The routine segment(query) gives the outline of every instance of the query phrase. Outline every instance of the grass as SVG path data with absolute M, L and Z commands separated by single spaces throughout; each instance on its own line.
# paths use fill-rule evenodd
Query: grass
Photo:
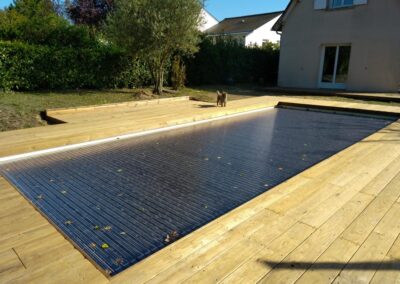
M 86 90 L 80 90 L 57 92 L 24 92 L 0 93 L 0 131 L 5 131 L 46 125 L 46 122 L 41 119 L 40 114 L 41 112 L 51 108 L 63 108 L 114 103 L 147 99 L 160 98 L 157 96 L 149 95 L 151 96 L 142 95 L 138 96 L 141 90 L 98 90 L 94 91 Z M 266 95 L 295 96 L 287 94 L 275 94 L 266 92 L 250 86 L 205 86 L 197 88 L 185 88 L 173 95 L 168 94 L 161 97 L 181 96 L 186 95 L 190 96 L 197 100 L 209 102 L 214 102 L 216 98 L 215 94 L 216 90 L 223 90 L 229 92 L 229 100 L 234 100 L 257 96 Z M 337 97 L 329 97 L 297 95 L 295 97 L 345 101 L 354 101 L 366 103 L 400 105 L 399 103 L 393 103 L 366 101 Z M 149 89 L 144 89 L 145 93 L 150 94 Z

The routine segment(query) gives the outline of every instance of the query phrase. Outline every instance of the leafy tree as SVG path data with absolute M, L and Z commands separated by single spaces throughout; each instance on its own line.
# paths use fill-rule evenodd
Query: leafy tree
M 105 20 L 107 15 L 110 11 L 113 5 L 113 0 L 74 0 L 71 4 L 67 5 L 67 9 L 69 16 L 75 24 L 80 24 L 89 26 L 93 34 L 100 24 Z
M 94 41 L 90 39 L 88 31 L 86 27 L 78 27 L 73 25 L 60 15 L 61 11 L 58 1 L 46 0 L 16 0 L 7 8 L 0 11 L 0 39 L 5 40 L 17 40 L 32 44 L 67 46 L 84 46 L 93 45 Z
M 116 0 L 114 9 L 108 18 L 105 30 L 106 34 L 109 39 L 125 49 L 128 53 L 135 57 L 141 57 L 148 65 L 152 74 L 154 85 L 154 93 L 161 94 L 163 89 L 164 73 L 166 65 L 171 61 L 171 57 L 175 54 L 191 54 L 197 51 L 197 45 L 199 42 L 199 33 L 197 29 L 200 20 L 201 4 L 198 0 Z
M 46 41 L 49 35 L 61 26 L 65 27 L 68 23 L 62 18 L 57 15 L 52 0 L 14 0 L 14 2 L 7 8 L 0 13 L 0 36 L 4 39 L 12 40 L 16 39 L 29 42 L 42 43 Z

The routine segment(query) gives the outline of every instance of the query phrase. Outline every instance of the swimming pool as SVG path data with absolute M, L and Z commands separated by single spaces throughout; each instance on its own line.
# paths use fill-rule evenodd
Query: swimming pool
M 391 123 L 395 119 L 362 117 L 352 115 L 277 108 L 258 113 L 131 139 L 118 141 L 11 162 L 0 166 L 0 172 L 82 251 L 107 273 L 114 275 L 166 246 L 178 238 L 184 236 L 317 163 L 331 156 Z

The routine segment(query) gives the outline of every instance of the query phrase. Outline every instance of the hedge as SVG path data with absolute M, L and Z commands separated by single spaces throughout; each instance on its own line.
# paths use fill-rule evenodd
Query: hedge
M 263 47 L 246 47 L 239 44 L 234 40 L 221 40 L 214 44 L 209 39 L 205 38 L 201 43 L 199 52 L 192 58 L 187 59 L 187 79 L 189 84 L 197 85 L 212 84 L 256 83 L 269 84 L 275 84 L 277 79 L 279 60 L 279 50 L 277 45 L 269 44 Z
M 29 44 L 18 41 L 0 41 L 0 88 L 8 90 L 68 89 L 85 88 L 110 88 L 139 87 L 152 85 L 152 78 L 148 68 L 142 61 L 132 59 L 118 48 L 100 43 L 93 45 L 78 47 Z M 199 52 L 192 57 L 185 59 L 186 71 L 186 82 L 190 85 L 247 83 L 256 83 L 275 84 L 277 79 L 279 56 L 279 51 L 273 44 L 262 48 L 241 46 L 234 41 L 221 41 L 216 44 L 211 43 L 207 38 L 201 42 Z M 173 82 L 177 74 L 171 73 L 171 64 L 169 64 L 164 77 Z
M 21 90 L 54 89 L 93 88 L 128 87 L 132 87 L 145 85 L 151 83 L 151 77 L 145 65 L 141 62 L 132 60 L 117 48 L 105 45 L 100 45 L 89 47 L 78 48 L 53 46 L 35 45 L 14 41 L 12 42 L 0 41 L 0 87 L 4 89 Z

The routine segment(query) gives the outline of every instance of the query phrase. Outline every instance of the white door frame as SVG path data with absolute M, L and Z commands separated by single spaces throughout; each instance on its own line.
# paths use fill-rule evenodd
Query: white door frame
M 346 89 L 347 85 L 344 83 L 336 83 L 337 68 L 338 66 L 339 53 L 340 47 L 345 46 L 350 46 L 351 48 L 351 44 L 325 44 L 327 45 L 322 45 L 322 50 L 321 54 L 320 67 L 318 83 L 319 88 L 334 89 Z M 334 68 L 333 78 L 333 82 L 331 83 L 322 82 L 323 75 L 323 71 L 325 60 L 325 52 L 327 47 L 336 47 L 335 61 Z

